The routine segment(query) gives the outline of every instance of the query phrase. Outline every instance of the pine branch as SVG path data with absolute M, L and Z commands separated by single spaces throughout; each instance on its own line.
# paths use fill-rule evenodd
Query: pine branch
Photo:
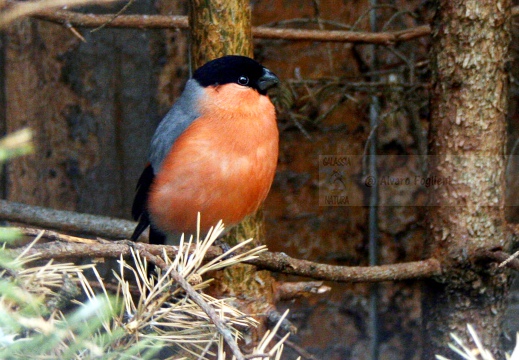
M 319 280 L 325 280 L 350 283 L 355 282 L 372 282 L 393 281 L 426 278 L 437 276 L 441 274 L 441 266 L 438 260 L 432 258 L 426 260 L 397 264 L 374 266 L 339 266 L 316 263 L 311 261 L 295 259 L 283 253 L 264 252 L 255 259 L 244 262 L 263 269 L 288 274 L 308 277 Z M 36 254 L 43 259 L 60 259 L 80 257 L 94 257 L 117 258 L 121 255 L 127 257 L 131 256 L 131 249 L 134 248 L 140 251 L 146 251 L 158 257 L 165 251 L 169 257 L 174 257 L 178 251 L 178 247 L 174 246 L 156 245 L 141 243 L 136 243 L 126 240 L 109 242 L 105 240 L 84 239 L 89 242 L 70 242 L 70 236 L 58 237 L 55 232 L 48 233 L 44 232 L 42 236 L 61 240 L 42 244 L 38 244 L 27 250 L 23 247 L 8 250 L 15 255 L 24 251 L 28 254 Z M 205 260 L 209 261 L 221 255 L 221 249 L 217 247 L 211 247 L 206 256 Z M 37 232 L 42 230 L 26 229 L 21 229 L 24 234 L 33 236 Z
M 208 304 L 199 293 L 194 290 L 194 289 L 184 277 L 171 266 L 168 266 L 168 264 L 158 256 L 152 254 L 145 249 L 140 249 L 140 254 L 150 262 L 157 266 L 174 279 L 177 284 L 184 289 L 187 294 L 207 315 L 216 327 L 218 331 L 222 336 L 236 358 L 238 360 L 244 360 L 244 357 L 239 348 L 235 340 L 231 331 L 220 318 L 213 307 Z M 140 243 L 135 244 L 140 247 Z
M 441 274 L 441 265 L 439 261 L 433 258 L 420 261 L 371 267 L 352 267 L 323 264 L 292 258 L 283 253 L 263 252 L 257 259 L 247 262 L 263 269 L 288 274 L 308 277 L 318 280 L 325 280 L 341 282 L 373 282 L 406 280 L 433 277 Z M 84 234 L 106 238 L 113 238 L 120 239 L 129 238 L 136 223 L 130 221 L 100 216 L 57 210 L 0 200 L 0 220 L 4 220 L 79 234 Z M 127 241 L 109 241 L 100 239 L 94 240 L 71 236 L 48 230 L 44 230 L 43 237 L 54 242 L 36 245 L 30 252 L 40 252 L 45 259 L 54 258 L 58 259 L 78 257 L 102 257 L 113 258 L 121 255 L 130 256 L 130 245 L 134 244 Z M 152 254 L 160 256 L 164 250 L 171 257 L 175 256 L 178 249 L 172 246 L 154 245 L 143 243 L 138 244 Z M 501 262 L 511 256 L 503 252 L 487 251 L 476 255 L 477 260 Z M 206 260 L 214 259 L 222 253 L 220 248 L 212 247 L 207 254 Z M 28 236 L 34 236 L 43 230 L 39 229 L 22 228 L 24 234 Z M 507 264 L 508 268 L 519 269 L 519 260 L 515 259 Z M 517 226 L 509 225 L 508 230 L 512 236 L 518 233 Z M 10 250 L 21 252 L 22 248 Z M 73 243 L 80 241 L 84 243 Z

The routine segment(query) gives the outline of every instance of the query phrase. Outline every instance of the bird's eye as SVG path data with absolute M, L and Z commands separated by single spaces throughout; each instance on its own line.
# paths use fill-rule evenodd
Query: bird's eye
M 240 76 L 238 80 L 238 84 L 243 85 L 247 85 L 249 82 L 249 78 L 245 76 Z

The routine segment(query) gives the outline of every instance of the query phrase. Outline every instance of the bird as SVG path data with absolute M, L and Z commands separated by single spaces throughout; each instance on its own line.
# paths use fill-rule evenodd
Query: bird
M 147 163 L 138 181 L 132 208 L 132 216 L 138 223 L 130 239 L 137 241 L 142 232 L 149 226 L 149 243 L 154 244 L 178 244 L 181 234 L 196 234 L 198 213 L 200 213 L 200 232 L 205 233 L 220 220 L 228 227 L 236 225 L 248 215 L 254 213 L 266 198 L 273 181 L 278 159 L 279 137 L 275 108 L 266 91 L 278 84 L 280 80 L 274 73 L 251 58 L 237 55 L 228 55 L 209 61 L 195 71 L 180 96 L 159 124 L 152 138 Z

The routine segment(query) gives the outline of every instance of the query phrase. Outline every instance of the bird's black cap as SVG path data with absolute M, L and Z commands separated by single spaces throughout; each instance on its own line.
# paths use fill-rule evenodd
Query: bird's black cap
M 265 95 L 268 89 L 280 82 L 278 77 L 273 73 L 254 60 L 245 56 L 229 55 L 210 61 L 195 71 L 192 77 L 203 87 L 221 85 L 232 83 L 250 87 Z

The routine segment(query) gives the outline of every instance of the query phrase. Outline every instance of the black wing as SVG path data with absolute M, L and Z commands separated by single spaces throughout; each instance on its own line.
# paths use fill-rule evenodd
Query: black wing
M 155 176 L 151 164 L 148 164 L 141 175 L 138 181 L 134 200 L 132 208 L 132 216 L 134 220 L 139 221 L 131 237 L 131 240 L 136 241 L 145 229 L 151 224 L 148 211 L 146 210 L 149 190 Z M 149 242 L 153 244 L 165 244 L 165 235 L 152 225 L 150 226 Z

